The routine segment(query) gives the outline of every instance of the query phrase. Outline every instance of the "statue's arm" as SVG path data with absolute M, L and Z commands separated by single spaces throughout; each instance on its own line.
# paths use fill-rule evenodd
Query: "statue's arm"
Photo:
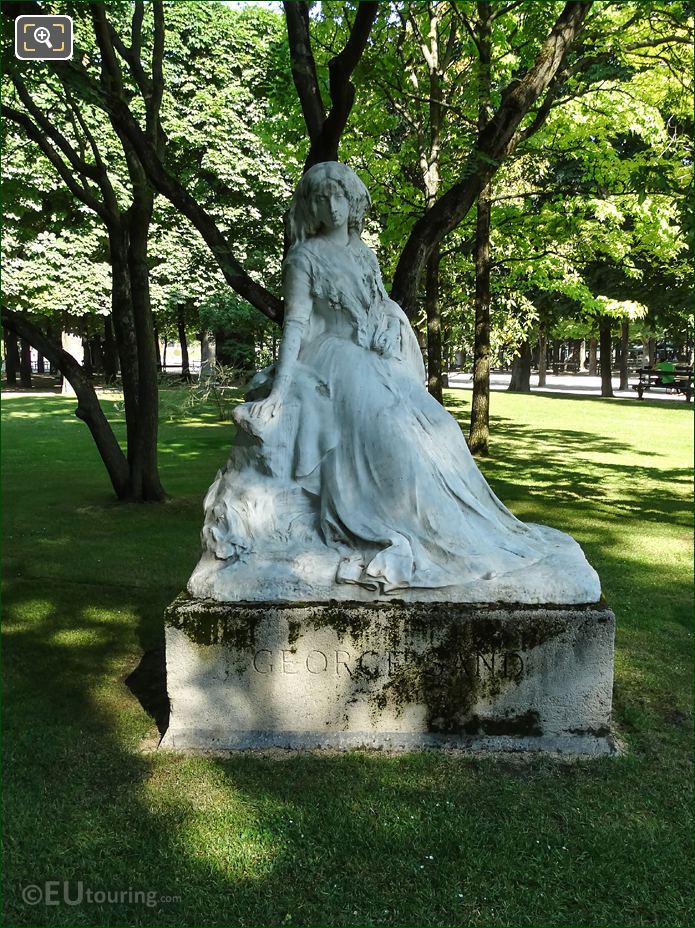
M 284 281 L 285 314 L 282 339 L 279 349 L 276 371 L 270 396 L 276 399 L 282 399 L 291 381 L 304 334 L 310 318 L 312 309 L 312 299 L 309 276 L 305 270 L 290 264 L 285 270 Z
M 239 426 L 254 435 L 261 436 L 263 427 L 273 418 L 281 407 L 293 378 L 303 336 L 312 311 L 312 299 L 309 272 L 303 268 L 290 264 L 285 266 L 284 275 L 285 319 L 274 379 L 269 395 L 260 401 L 241 404 L 233 411 L 233 418 Z

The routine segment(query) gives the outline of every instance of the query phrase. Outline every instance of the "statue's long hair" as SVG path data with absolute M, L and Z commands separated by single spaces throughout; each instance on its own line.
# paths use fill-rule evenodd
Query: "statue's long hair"
M 312 166 L 303 176 L 296 189 L 289 208 L 286 221 L 290 247 L 315 235 L 319 230 L 319 223 L 314 206 L 316 196 L 328 181 L 332 181 L 341 187 L 344 192 L 349 204 L 348 228 L 351 235 L 361 236 L 365 214 L 371 206 L 371 200 L 365 185 L 355 173 L 342 163 L 335 161 L 326 161 Z

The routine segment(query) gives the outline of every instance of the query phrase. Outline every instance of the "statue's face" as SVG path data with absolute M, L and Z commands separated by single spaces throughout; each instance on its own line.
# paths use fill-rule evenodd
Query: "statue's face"
M 334 181 L 327 180 L 319 189 L 315 195 L 315 208 L 317 217 L 322 228 L 329 230 L 335 229 L 346 224 L 349 216 L 349 202 L 341 186 Z

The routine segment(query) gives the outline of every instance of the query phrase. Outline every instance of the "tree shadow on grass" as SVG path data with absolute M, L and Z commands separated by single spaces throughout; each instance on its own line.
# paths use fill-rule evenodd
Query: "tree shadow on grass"
M 501 419 L 503 436 L 496 444 L 495 456 L 479 463 L 492 478 L 505 484 L 515 492 L 548 493 L 548 498 L 573 500 L 583 504 L 612 497 L 611 505 L 638 513 L 644 518 L 660 521 L 669 513 L 686 511 L 691 508 L 686 493 L 692 479 L 692 471 L 685 467 L 668 469 L 668 480 L 664 481 L 664 468 L 656 464 L 622 464 L 615 460 L 605 461 L 599 457 L 634 453 L 634 446 L 609 438 L 600 437 L 586 431 L 534 429 Z M 657 452 L 650 452 L 649 459 L 657 460 L 661 455 Z M 616 496 L 616 484 L 621 488 Z
M 493 416 L 493 454 L 476 462 L 503 501 L 533 500 L 538 497 L 561 504 L 569 502 L 578 505 L 580 514 L 593 504 L 602 508 L 608 501 L 611 514 L 635 515 L 647 521 L 663 522 L 665 518 L 688 516 L 692 509 L 690 498 L 693 471 L 688 467 L 663 469 L 657 461 L 663 455 L 651 445 L 642 459 L 657 462 L 653 464 L 619 463 L 617 458 L 642 452 L 640 446 L 608 436 L 575 428 L 559 429 L 539 428 L 514 421 L 504 416 Z M 463 427 L 461 416 L 469 405 L 455 398 L 451 403 L 447 396 L 447 406 Z M 610 456 L 617 460 L 601 460 Z

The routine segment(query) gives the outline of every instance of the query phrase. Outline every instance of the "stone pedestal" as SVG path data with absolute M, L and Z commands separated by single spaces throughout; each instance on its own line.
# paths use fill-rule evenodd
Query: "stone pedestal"
M 396 750 L 442 747 L 605 754 L 614 750 L 610 729 L 613 664 L 614 615 L 604 604 L 571 606 L 475 606 L 451 603 L 349 603 L 297 604 L 225 603 L 193 599 L 184 593 L 166 612 L 167 685 L 171 704 L 170 726 L 160 746 L 170 749 L 227 750 L 249 748 L 381 747 Z

